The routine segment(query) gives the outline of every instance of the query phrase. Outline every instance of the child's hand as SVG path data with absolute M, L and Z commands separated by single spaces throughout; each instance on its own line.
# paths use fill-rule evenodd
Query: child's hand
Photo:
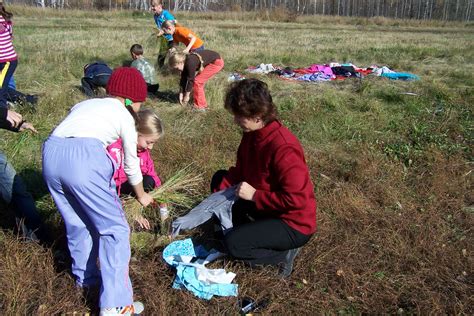
M 163 35 L 164 33 L 162 29 L 159 29 L 157 35 L 157 37 L 159 37 Z
M 189 54 L 189 50 L 188 49 L 184 49 L 183 52 L 185 54 Z
M 141 228 L 149 230 L 151 227 L 149 222 L 146 218 L 142 216 L 139 216 L 135 218 L 135 221 L 139 224 Z
M 146 207 L 154 201 L 152 197 L 148 193 L 144 192 L 140 197 L 137 197 L 138 202 L 143 206 Z
M 34 133 L 38 133 L 37 131 L 31 123 L 25 121 L 25 122 L 22 123 L 19 129 L 19 131 L 29 130 L 33 132 Z
M 185 105 L 187 105 L 190 99 L 190 95 L 191 94 L 187 93 L 183 96 L 182 104 Z

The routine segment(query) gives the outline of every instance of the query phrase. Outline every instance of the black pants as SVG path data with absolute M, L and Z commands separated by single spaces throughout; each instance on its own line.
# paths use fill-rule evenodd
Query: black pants
M 0 77 L 4 79 L 0 82 L 0 106 L 6 108 L 7 104 L 8 84 L 10 80 L 10 79 L 13 75 L 17 66 L 17 60 L 12 61 L 0 63 L 0 72 L 2 76 Z
M 277 217 L 272 217 L 257 210 L 254 202 L 243 200 L 237 200 L 234 204 L 232 211 L 233 228 L 224 236 L 224 243 L 230 255 L 247 263 L 252 266 L 259 265 L 278 265 L 285 262 L 285 258 L 288 253 L 288 250 L 301 247 L 310 240 L 311 235 L 306 235 L 292 228 L 281 219 Z M 214 175 L 211 181 L 211 190 L 216 188 L 220 183 L 223 177 L 227 171 L 219 170 Z
M 81 85 L 85 94 L 90 97 L 95 97 L 96 95 L 95 91 L 98 87 L 102 87 L 105 88 L 110 77 L 109 73 L 104 75 L 99 75 L 91 78 L 87 77 L 83 77 L 81 80 Z
M 158 92 L 159 86 L 159 84 L 148 84 L 147 82 L 147 92 L 152 94 L 154 95 Z
M 156 184 L 155 183 L 154 179 L 150 176 L 148 175 L 144 175 L 143 178 L 143 185 L 145 192 L 149 192 L 153 190 L 154 189 Z M 135 196 L 135 192 L 134 192 L 133 188 L 128 181 L 127 181 L 120 186 L 120 195 L 130 195 Z M 117 186 L 117 190 L 119 189 Z

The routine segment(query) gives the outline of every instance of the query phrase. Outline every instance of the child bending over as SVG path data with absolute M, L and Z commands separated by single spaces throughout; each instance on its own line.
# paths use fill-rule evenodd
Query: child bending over
M 170 68 L 181 73 L 180 86 L 179 101 L 182 105 L 186 105 L 189 102 L 191 91 L 193 91 L 193 109 L 199 111 L 203 111 L 207 110 L 208 106 L 205 96 L 204 87 L 206 82 L 221 70 L 225 63 L 218 53 L 210 50 L 203 50 L 197 53 L 186 54 L 182 53 L 176 53 L 170 56 L 169 61 Z
M 147 96 L 147 89 L 145 81 L 139 71 L 130 67 L 120 67 L 113 72 L 107 84 L 107 91 L 110 97 L 90 99 L 76 104 L 65 119 L 55 129 L 45 142 L 43 148 L 43 176 L 50 192 L 64 221 L 72 263 L 72 273 L 75 277 L 77 286 L 87 288 L 100 286 L 100 315 L 115 314 L 138 314 L 144 305 L 133 303 L 133 292 L 129 276 L 130 246 L 130 228 L 115 188 L 113 164 L 105 148 L 120 138 L 123 142 L 124 152 L 124 170 L 139 202 L 145 207 L 153 202 L 153 198 L 143 190 L 142 176 L 137 155 L 137 146 L 136 115 Z M 140 216 L 135 219 L 143 228 L 150 229 L 150 224 L 144 217 Z
M 168 20 L 162 23 L 162 28 L 165 34 L 173 35 L 173 46 L 175 47 L 179 45 L 179 43 L 183 43 L 186 47 L 182 52 L 186 54 L 192 52 L 196 52 L 204 50 L 204 45 L 202 40 L 193 32 L 189 29 L 181 26 L 176 25 L 173 21 Z

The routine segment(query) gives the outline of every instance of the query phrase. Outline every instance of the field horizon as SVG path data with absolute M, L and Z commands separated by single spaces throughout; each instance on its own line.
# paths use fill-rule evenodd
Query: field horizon
M 296 259 L 293 273 L 289 279 L 277 279 L 273 268 L 251 269 L 237 262 L 222 260 L 211 266 L 235 272 L 240 296 L 200 300 L 188 292 L 171 289 L 175 274 L 161 258 L 164 242 L 160 233 L 133 232 L 130 272 L 136 298 L 145 304 L 145 315 L 166 314 L 238 314 L 238 300 L 245 297 L 269 301 L 262 314 L 474 314 L 473 233 L 474 199 L 472 182 L 473 152 L 474 23 L 307 16 L 284 22 L 287 16 L 277 12 L 271 17 L 261 13 L 179 13 L 177 20 L 200 35 L 206 47 L 220 53 L 225 62 L 224 70 L 206 84 L 206 95 L 211 109 L 205 113 L 195 113 L 177 104 L 178 78 L 165 70 L 157 73 L 162 98 L 147 100 L 143 106 L 156 110 L 164 122 L 165 134 L 152 151 L 156 169 L 164 182 L 181 169 L 189 167 L 203 179 L 196 182 L 195 205 L 207 194 L 212 173 L 233 166 L 241 133 L 222 104 L 229 77 L 234 72 L 263 80 L 269 85 L 282 122 L 299 138 L 304 148 L 318 203 L 318 230 Z M 83 65 L 94 60 L 104 60 L 114 68 L 130 62 L 129 49 L 134 42 L 142 44 L 148 61 L 156 62 L 158 44 L 153 34 L 154 23 L 151 13 L 124 11 L 45 10 L 20 6 L 10 6 L 14 16 L 14 44 L 19 56 L 19 64 L 15 74 L 18 90 L 40 96 L 36 111 L 20 106 L 14 108 L 35 125 L 39 134 L 1 132 L 0 149 L 24 179 L 44 220 L 55 236 L 55 244 L 44 247 L 24 240 L 16 233 L 14 217 L 6 204 L 0 203 L 0 312 L 5 315 L 38 314 L 97 313 L 96 300 L 86 298 L 74 286 L 62 220 L 41 177 L 41 144 L 74 104 L 86 99 L 80 90 Z M 313 84 L 288 81 L 269 75 L 247 74 L 244 69 L 264 63 L 284 67 L 301 68 L 331 62 L 351 62 L 360 67 L 377 65 L 418 75 L 419 81 L 393 81 L 374 76 Z M 189 232 L 186 236 L 203 237 L 206 227 Z M 175 209 L 173 215 L 183 214 L 187 209 Z M 158 226 L 157 220 L 151 215 L 152 225 Z

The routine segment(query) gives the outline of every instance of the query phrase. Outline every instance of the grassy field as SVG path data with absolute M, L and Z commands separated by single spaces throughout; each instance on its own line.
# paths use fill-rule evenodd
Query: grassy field
M 222 106 L 229 73 L 262 63 L 304 68 L 314 63 L 351 62 L 358 66 L 385 65 L 398 71 L 415 73 L 422 78 L 416 82 L 390 81 L 375 77 L 318 84 L 293 83 L 269 76 L 260 77 L 270 85 L 282 120 L 300 139 L 304 147 L 318 202 L 318 231 L 297 258 L 294 273 L 286 280 L 275 278 L 275 269 L 252 270 L 238 263 L 226 261 L 215 264 L 237 273 L 239 296 L 270 300 L 264 314 L 429 314 L 474 314 L 473 250 L 474 198 L 472 184 L 474 53 L 474 24 L 459 24 L 371 19 L 351 19 L 324 17 L 299 17 L 284 24 L 273 21 L 286 18 L 262 14 L 177 14 L 179 21 L 201 35 L 207 48 L 218 51 L 225 60 L 225 69 L 207 84 L 206 93 L 211 110 L 205 113 L 193 113 L 168 100 L 148 100 L 145 105 L 154 108 L 164 120 L 166 134 L 153 152 L 157 170 L 164 181 L 189 163 L 204 178 L 197 186 L 200 195 L 205 196 L 213 171 L 232 166 L 241 133 Z M 27 182 L 44 219 L 57 236 L 57 243 L 50 249 L 23 241 L 12 232 L 14 220 L 5 205 L 1 205 L 2 226 L 6 229 L 0 232 L 0 310 L 2 315 L 31 314 L 49 314 L 94 311 L 93 303 L 84 300 L 69 273 L 69 263 L 61 219 L 41 178 L 41 144 L 74 104 L 85 99 L 79 88 L 83 65 L 100 57 L 116 68 L 129 60 L 129 46 L 141 42 L 150 61 L 155 59 L 157 46 L 151 35 L 154 24 L 150 13 L 58 11 L 11 7 L 15 15 L 14 42 L 20 58 L 15 76 L 19 90 L 41 95 L 36 113 L 18 108 L 39 130 L 38 135 L 1 132 L 0 147 Z M 136 298 L 144 302 L 147 315 L 166 314 L 237 314 L 237 298 L 215 298 L 208 302 L 197 299 L 188 292 L 170 289 L 174 275 L 161 258 L 162 246 L 155 235 L 140 233 L 141 239 L 135 238 L 130 270 Z M 160 91 L 173 93 L 177 91 L 177 77 L 159 73 Z

